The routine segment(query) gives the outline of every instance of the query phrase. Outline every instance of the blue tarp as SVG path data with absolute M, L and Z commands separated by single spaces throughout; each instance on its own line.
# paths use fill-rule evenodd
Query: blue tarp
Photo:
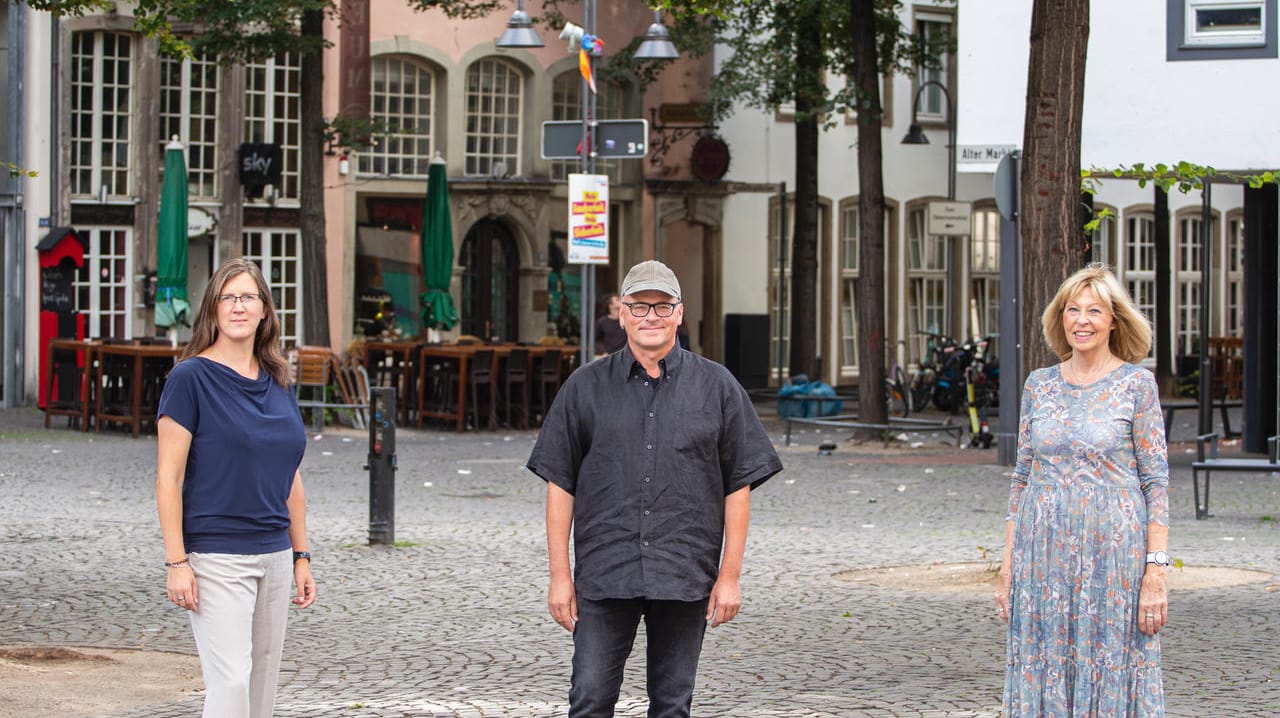
M 798 375 L 781 388 L 778 393 L 778 413 L 781 418 L 815 418 L 821 416 L 833 416 L 842 413 L 842 400 L 832 400 L 816 401 L 811 397 L 836 397 L 836 392 L 832 386 L 821 381 L 809 382 L 804 375 Z M 790 397 L 807 397 L 805 398 L 788 398 Z

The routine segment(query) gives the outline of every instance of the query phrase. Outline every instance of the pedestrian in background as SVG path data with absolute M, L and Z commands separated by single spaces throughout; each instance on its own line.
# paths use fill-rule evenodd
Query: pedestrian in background
M 288 390 L 288 365 L 280 349 L 280 325 L 267 284 L 256 264 L 240 258 L 224 263 L 212 276 L 194 321 L 192 339 L 167 379 L 158 408 L 157 505 L 164 546 L 168 600 L 188 611 L 206 686 L 204 718 L 268 718 L 272 713 L 290 600 L 303 609 L 317 598 L 307 545 L 304 494 L 299 468 L 307 440 L 297 404 Z
M 745 391 L 725 367 L 676 346 L 676 329 L 683 317 L 679 284 L 671 270 L 658 261 L 646 261 L 630 269 L 623 282 L 621 319 L 628 345 L 573 372 L 557 395 L 526 466 L 548 483 L 546 515 L 550 576 L 548 609 L 555 620 L 574 635 L 569 714 L 570 718 L 612 717 L 639 622 L 643 618 L 646 626 L 649 711 L 650 718 L 688 717 L 706 624 L 717 626 L 734 619 L 741 607 L 740 576 L 749 520 L 750 492 L 783 468 Z M 570 571 L 569 550 L 571 526 L 576 563 Z
M 1114 275 L 1102 265 L 1091 265 L 1067 278 L 1042 316 L 1043 334 L 1062 362 L 1030 373 L 1023 390 L 1016 467 L 1011 486 L 1004 553 L 995 598 L 998 612 L 1008 624 L 1006 676 L 1003 699 L 1005 716 L 1163 716 L 1164 710 L 1159 632 L 1167 622 L 1168 460 L 1158 389 L 1152 373 L 1136 364 L 1150 352 L 1151 329 Z
M 617 293 L 609 293 L 604 299 L 607 309 L 607 315 L 599 317 L 595 324 L 596 354 L 608 354 L 618 351 L 625 345 L 627 340 L 626 333 L 621 324 L 619 314 L 622 307 L 621 300 Z

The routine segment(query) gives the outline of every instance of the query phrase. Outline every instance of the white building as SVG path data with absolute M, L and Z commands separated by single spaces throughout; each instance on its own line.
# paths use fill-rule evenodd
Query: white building
M 993 197 L 993 162 L 957 165 L 956 198 L 973 205 L 972 234 L 952 239 L 924 233 L 927 202 L 945 197 L 948 175 L 946 98 L 930 86 L 920 93 L 917 114 L 931 144 L 903 145 L 920 83 L 933 79 L 945 84 L 957 114 L 958 148 L 1021 146 L 1031 7 L 1025 0 L 987 0 L 975 3 L 904 2 L 900 20 L 918 32 L 954 32 L 957 52 L 944 60 L 945 69 L 916 76 L 897 75 L 885 82 L 883 134 L 887 272 L 886 326 L 889 361 L 914 362 L 924 353 L 923 330 L 961 337 L 997 332 L 999 308 L 999 219 Z M 1280 111 L 1280 94 L 1273 89 L 1277 74 L 1275 0 L 1229 4 L 1258 10 L 1220 18 L 1216 0 L 1139 0 L 1123 3 L 1093 3 L 1086 83 L 1082 166 L 1106 167 L 1185 160 L 1228 171 L 1280 167 L 1280 127 L 1265 120 Z M 823 358 L 823 379 L 834 384 L 851 383 L 857 375 L 856 294 L 857 130 L 849 117 L 820 136 L 819 324 L 817 354 Z M 737 193 L 726 201 L 725 236 L 739 251 L 727 253 L 724 279 L 725 305 L 730 311 L 771 314 L 771 357 L 778 353 L 775 197 Z M 1096 197 L 1096 207 L 1113 210 L 1093 242 L 1095 258 L 1112 264 L 1155 318 L 1155 191 L 1130 181 L 1105 181 Z M 768 113 L 743 107 L 719 129 L 737 151 L 727 179 L 755 183 L 785 183 L 794 191 L 794 132 L 786 112 Z M 1192 248 L 1198 246 L 1201 206 L 1200 193 L 1167 197 L 1176 271 L 1170 294 L 1170 323 L 1156 330 L 1176 334 L 1174 352 L 1193 353 L 1197 331 L 1199 271 Z M 1241 336 L 1244 191 L 1238 186 L 1216 185 L 1213 194 L 1217 307 L 1212 334 Z M 1241 20 L 1228 31 L 1214 31 L 1214 20 Z M 1201 30 L 1187 35 L 1185 17 L 1198 18 Z

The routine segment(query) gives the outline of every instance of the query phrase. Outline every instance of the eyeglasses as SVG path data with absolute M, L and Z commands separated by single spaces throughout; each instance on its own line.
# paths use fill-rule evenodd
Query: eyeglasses
M 261 301 L 261 295 L 254 293 L 247 293 L 242 295 L 226 294 L 220 295 L 216 298 L 221 304 L 229 306 L 233 305 L 237 302 L 246 307 L 255 305 Z
M 651 309 L 659 318 L 666 318 L 672 316 L 676 308 L 681 302 L 668 303 L 622 302 L 622 304 L 628 308 L 632 316 L 638 318 L 642 318 L 647 317 Z

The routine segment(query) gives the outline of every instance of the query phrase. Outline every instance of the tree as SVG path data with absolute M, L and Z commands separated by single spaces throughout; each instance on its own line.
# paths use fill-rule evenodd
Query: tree
M 903 5 L 897 0 L 823 0 L 801 3 L 778 0 L 665 0 L 659 5 L 685 13 L 714 13 L 721 28 L 715 37 L 738 57 L 753 58 L 745 62 L 725 62 L 712 87 L 712 106 L 724 113 L 736 100 L 772 111 L 788 100 L 796 104 L 796 220 L 792 248 L 793 268 L 790 365 L 793 370 L 813 367 L 812 348 L 816 346 L 817 150 L 816 131 L 811 139 L 801 123 L 822 116 L 833 117 L 848 110 L 858 114 L 860 276 L 858 293 L 859 343 L 859 416 L 866 422 L 883 423 L 888 415 L 883 380 L 885 373 L 885 274 L 883 166 L 881 135 L 883 116 L 879 88 L 881 75 L 934 66 L 951 42 L 916 36 L 898 20 Z M 846 87 L 830 92 L 823 78 L 824 71 L 847 78 Z M 817 34 L 808 23 L 816 16 Z
M 1048 305 L 1060 284 L 1079 263 L 1082 245 L 1080 159 L 1086 53 L 1089 33 L 1089 0 L 1035 0 L 1032 11 L 1021 181 L 1022 295 L 1026 309 L 1021 319 L 1025 370 L 1050 365 L 1059 361 L 1045 342 L 1035 340 L 1041 335 L 1040 310 Z

